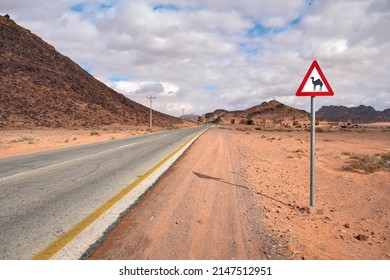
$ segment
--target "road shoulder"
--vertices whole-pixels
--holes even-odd
[[[90,257],[90,259],[278,259],[285,258],[286,253],[283,249],[282,243],[274,238],[260,221],[262,213],[260,209],[254,204],[252,192],[246,186],[239,170],[237,147],[233,142],[230,132],[214,128],[204,133],[185,153],[145,197],[112,231]]]

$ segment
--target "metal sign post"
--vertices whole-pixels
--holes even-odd
[[[315,155],[315,96],[311,96],[311,129],[310,150],[310,200],[310,207],[313,208],[315,207]]]
[[[302,82],[296,93],[296,96],[311,96],[311,122],[310,157],[310,207],[313,209],[315,206],[315,128],[316,124],[315,113],[315,96],[333,96],[334,92],[329,84],[316,60],[314,60],[311,65]]]

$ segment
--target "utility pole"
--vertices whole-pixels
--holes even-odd
[[[157,99],[155,98],[157,97],[149,96],[145,98],[149,99],[150,103],[150,127],[152,127],[152,103],[153,99]]]

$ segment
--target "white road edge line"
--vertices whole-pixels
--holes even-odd
[[[131,146],[138,144],[136,143],[133,143],[126,145],[115,148],[113,149],[120,149]]]
[[[52,164],[40,167],[35,169],[29,170],[14,174],[3,177],[0,177],[0,183],[13,178],[20,176],[24,176],[29,174],[33,174],[42,170],[48,169],[55,168],[59,166],[82,160],[93,157],[109,152],[113,150],[119,149],[127,147],[138,144],[136,143],[133,143],[126,145],[95,153],[75,158]]]

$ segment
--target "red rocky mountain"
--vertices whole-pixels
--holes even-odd
[[[119,125],[136,126],[149,124],[149,108],[135,102],[118,93],[96,79],[69,58],[61,54],[52,46],[28,30],[18,25],[6,15],[0,17],[0,128],[53,127],[63,128],[96,127],[111,125]],[[165,127],[182,126],[189,122],[158,112],[153,112],[153,126]]]

